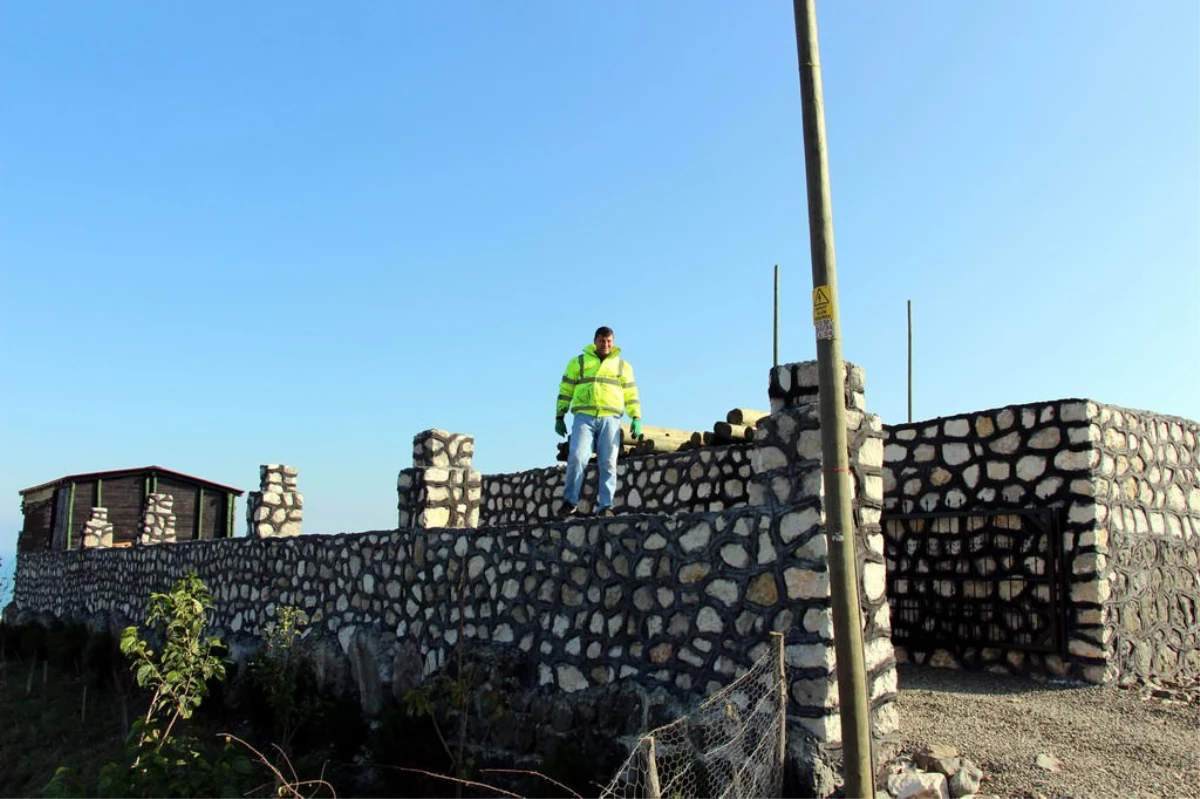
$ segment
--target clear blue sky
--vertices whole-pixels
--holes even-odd
[[[0,554],[7,564],[21,523],[18,489],[71,473],[158,464],[253,491],[261,462],[296,465],[310,534],[395,526],[397,472],[411,464],[411,437],[433,426],[476,436],[476,467],[489,474],[554,464],[553,403],[563,365],[606,323],[637,370],[647,424],[707,430],[733,406],[764,408],[772,348],[772,266],[781,265],[781,359],[815,358],[793,12],[788,2],[423,2],[95,3],[42,1],[0,5]],[[869,407],[888,423],[906,420],[905,300],[914,304],[916,418],[1072,396],[1200,419],[1200,9],[1192,1],[822,2],[819,12],[845,356],[866,368]]]

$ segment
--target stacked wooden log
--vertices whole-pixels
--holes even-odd
[[[718,445],[753,441],[757,422],[770,414],[765,412],[741,408],[735,408],[727,412],[725,422],[717,422],[714,426],[711,444]]]
[[[622,423],[618,459],[630,456],[693,450],[705,446],[716,446],[753,441],[756,423],[769,414],[765,412],[735,407],[727,413],[725,421],[715,423],[712,431],[694,431],[645,425],[641,427],[642,436],[634,440],[628,423]],[[567,462],[569,444],[565,441],[557,445],[557,461]]]
[[[634,439],[629,423],[622,423],[618,459],[632,455],[639,455],[680,451],[695,448],[704,444],[702,433],[677,429],[643,425],[641,430],[642,434],[640,438]],[[559,442],[557,461],[566,462],[568,455],[568,442]]]

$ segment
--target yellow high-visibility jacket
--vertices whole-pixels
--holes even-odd
[[[561,382],[556,405],[556,417],[563,417],[569,411],[597,416],[622,416],[625,412],[633,419],[641,418],[640,404],[633,369],[630,363],[620,356],[621,349],[615,346],[608,356],[602,360],[596,355],[594,344],[588,344],[582,354],[568,362]]]

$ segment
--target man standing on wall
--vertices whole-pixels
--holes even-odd
[[[556,407],[556,432],[561,436],[567,436],[565,416],[569,409],[573,415],[565,482],[563,516],[576,517],[584,470],[595,447],[599,474],[599,492],[595,510],[599,516],[613,516],[612,503],[617,484],[616,464],[620,439],[620,420],[627,411],[631,419],[632,434],[636,438],[641,436],[641,417],[640,404],[632,366],[620,355],[621,349],[614,346],[614,335],[611,328],[603,326],[596,330],[593,343],[585,347],[582,354],[568,362],[560,386]]]

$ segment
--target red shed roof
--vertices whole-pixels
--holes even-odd
[[[210,487],[239,496],[243,494],[243,490],[155,465],[143,467],[87,473],[72,474],[21,490],[17,493],[21,495],[41,490],[58,484],[89,479],[107,479],[144,474],[166,475],[184,480],[203,487]]]

